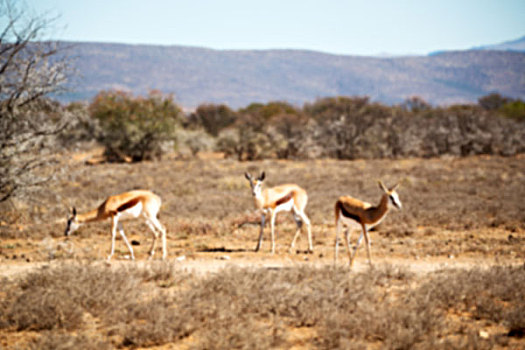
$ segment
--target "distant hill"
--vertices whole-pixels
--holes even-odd
[[[189,109],[203,103],[225,103],[234,108],[243,107],[253,102],[284,101],[299,105],[321,97],[343,95],[367,95],[373,100],[389,104],[401,102],[408,97],[417,95],[433,104],[450,104],[476,101],[479,97],[494,92],[517,98],[525,98],[525,52],[474,50],[441,53],[429,56],[387,57],[342,56],[311,51],[291,50],[263,50],[259,51],[215,50],[203,48],[176,46],[159,46],[89,43],[73,43],[69,52],[74,58],[79,76],[71,81],[72,92],[58,97],[61,101],[89,100],[101,90],[114,89],[126,90],[138,94],[145,94],[150,90],[155,89],[174,94],[177,103]]]
[[[525,52],[525,36],[522,37],[516,40],[508,41],[498,44],[482,46],[474,49],[488,50],[493,50],[514,51]]]

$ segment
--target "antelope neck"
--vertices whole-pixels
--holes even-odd
[[[388,211],[389,208],[388,203],[388,196],[387,194],[383,194],[380,201],[379,205],[377,206],[375,212],[374,210],[371,218],[373,222],[380,220]]]
[[[253,196],[255,204],[257,208],[261,209],[263,208],[264,200],[263,196],[262,195],[262,191],[257,191]]]
[[[77,221],[81,223],[86,223],[99,220],[100,219],[99,208],[92,210],[82,214],[78,214],[77,217]]]

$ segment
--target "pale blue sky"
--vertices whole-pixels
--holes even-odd
[[[225,0],[219,1],[203,0],[18,0],[25,3],[31,11],[59,16],[52,38],[61,40],[197,46],[219,49],[306,49],[339,54],[369,55],[384,54],[425,54],[438,50],[458,50],[516,39],[525,35],[525,0],[397,0],[391,1],[369,0],[256,0]]]

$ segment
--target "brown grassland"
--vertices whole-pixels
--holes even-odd
[[[0,348],[27,349],[92,349],[129,348],[168,349],[367,348],[376,349],[525,348],[525,157],[482,156],[458,158],[338,161],[334,160],[240,162],[221,159],[178,160],[172,157],[162,161],[127,164],[87,164],[81,155],[70,154],[64,167],[65,177],[34,194],[33,200],[2,206],[0,217]],[[104,262],[110,247],[109,222],[89,224],[67,239],[63,235],[68,208],[74,205],[81,212],[98,206],[107,196],[136,188],[151,189],[163,198],[160,220],[168,230],[168,261],[146,260],[151,235],[147,226],[139,221],[124,222],[124,230],[133,242],[137,262],[128,261],[128,250],[119,238],[112,262]],[[334,223],[333,205],[339,195],[351,195],[376,204],[381,194],[376,183],[380,178],[388,185],[401,181],[399,192],[404,210],[392,210],[380,227],[371,232],[374,269],[367,268],[365,247],[360,248],[353,271],[347,269],[347,256],[343,245],[337,267],[333,267]],[[308,190],[309,202],[306,211],[312,222],[315,254],[307,254],[306,234],[301,235],[295,252],[287,253],[296,226],[289,214],[279,214],[276,227],[277,253],[271,256],[268,226],[261,252],[253,252],[257,241],[259,215],[255,213],[244,171],[255,173],[266,170],[267,186],[293,182]]]

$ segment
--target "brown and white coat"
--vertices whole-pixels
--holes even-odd
[[[150,258],[153,258],[156,243],[159,233],[161,234],[163,249],[163,259],[167,258],[166,237],[166,230],[159,221],[157,216],[161,206],[161,198],[152,192],[147,190],[135,190],[108,197],[98,208],[78,215],[75,208],[72,209],[72,215],[68,220],[65,235],[68,236],[79,228],[82,224],[111,219],[111,230],[112,238],[110,255],[106,258],[109,260],[113,257],[114,251],[117,227],[121,235],[130,252],[131,259],[135,259],[133,250],[124,232],[120,220],[139,218],[141,216],[144,218],[146,223],[153,233],[153,240],[150,252]]]
[[[272,245],[271,252],[275,254],[275,235],[274,231],[276,214],[283,211],[291,211],[297,225],[297,229],[289,249],[291,252],[294,247],[301,230],[302,224],[306,224],[308,235],[309,252],[313,252],[313,246],[311,232],[310,221],[304,211],[308,201],[308,197],[306,191],[296,184],[286,184],[262,190],[262,185],[265,178],[265,173],[263,173],[255,180],[249,173],[245,173],[245,177],[250,183],[255,206],[257,209],[262,211],[261,220],[261,225],[259,239],[255,251],[259,250],[262,244],[266,215],[270,214],[271,235]]]
[[[338,198],[335,205],[335,216],[336,234],[335,241],[334,264],[337,262],[338,250],[338,241],[341,230],[345,225],[345,239],[347,246],[349,258],[349,265],[352,266],[354,257],[361,242],[364,236],[367,244],[367,253],[369,264],[372,264],[371,260],[369,230],[383,221],[388,213],[391,204],[401,210],[402,204],[396,191],[398,184],[389,189],[379,180],[379,186],[384,192],[377,207],[371,204],[349,196],[343,196]],[[351,254],[350,247],[349,231],[357,226],[361,228],[362,232],[352,253]]]

